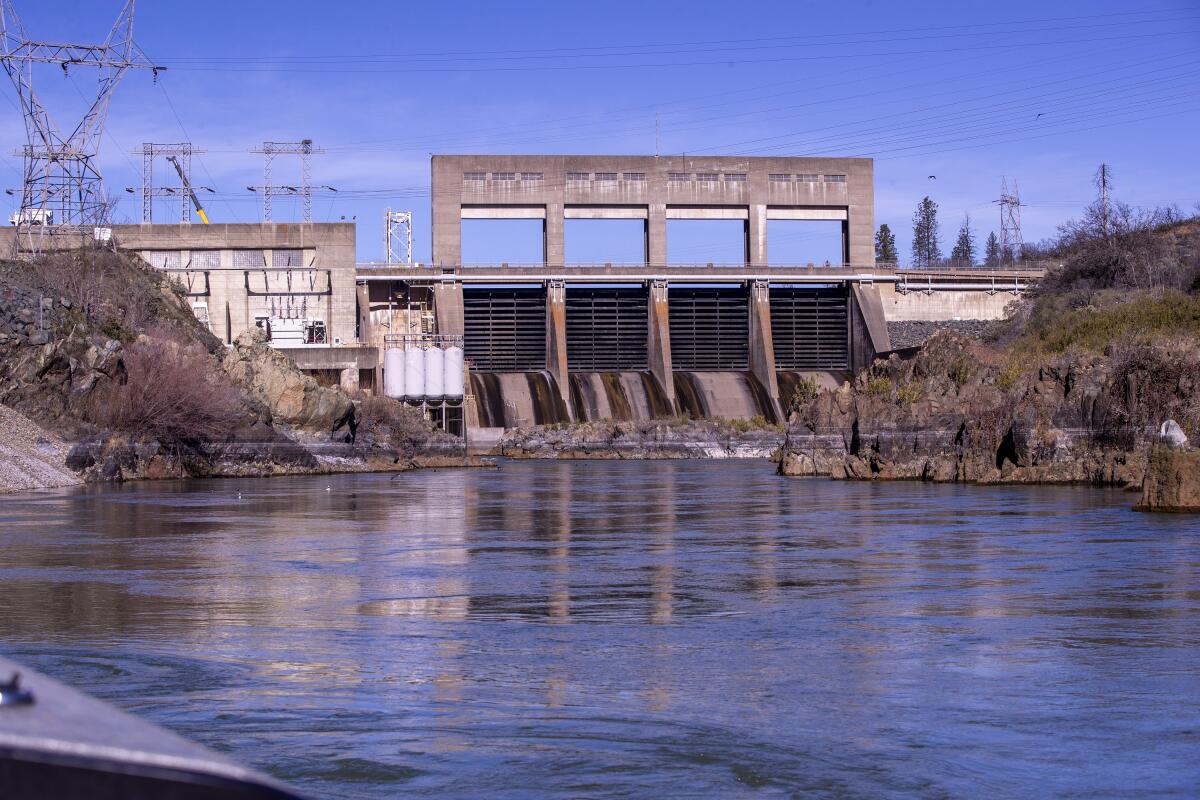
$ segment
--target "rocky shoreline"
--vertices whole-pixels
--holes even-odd
[[[599,422],[514,429],[505,433],[499,444],[491,450],[491,454],[516,459],[610,460],[633,459],[661,460],[668,459],[778,458],[785,439],[782,427],[758,426],[727,420],[657,420],[638,422]]]
[[[839,390],[822,392],[794,413],[778,469],[785,476],[819,476],[856,480],[914,480],[987,484],[1081,484],[1141,489],[1146,478],[1151,450],[1157,440],[1158,420],[1177,417],[1195,425],[1199,371],[1190,355],[1175,348],[1139,345],[1098,354],[1073,353],[1034,364],[954,334],[941,332],[912,357],[881,360]]]

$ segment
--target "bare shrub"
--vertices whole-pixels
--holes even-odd
[[[164,334],[156,337],[143,337],[126,349],[123,359],[125,370],[124,379],[96,390],[86,412],[89,421],[101,427],[163,442],[184,441],[210,441],[226,437],[246,415],[241,394],[214,365],[203,348]]]
[[[166,275],[126,255],[92,246],[75,250],[43,254],[29,263],[28,270],[44,292],[69,300],[74,309],[108,336],[131,342],[151,325],[167,323],[211,340],[205,343],[211,353],[218,342],[205,332],[177,294],[169,298],[163,290],[166,285]]]
[[[439,431],[416,410],[394,399],[379,395],[364,395],[360,400],[358,430],[367,432],[408,454],[427,448],[430,444],[443,439],[448,440],[453,438]]]

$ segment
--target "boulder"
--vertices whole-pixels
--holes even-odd
[[[1186,450],[1159,443],[1152,449],[1148,461],[1140,502],[1134,506],[1135,510],[1153,512],[1200,512],[1200,450]]]
[[[1159,441],[1171,447],[1180,448],[1186,447],[1188,443],[1188,438],[1178,423],[1173,419],[1167,419],[1160,427],[1158,435]]]
[[[354,403],[341,390],[320,386],[316,380],[300,371],[291,359],[269,345],[263,332],[257,328],[245,332],[238,337],[223,363],[225,371],[249,396],[263,405],[275,421],[308,431],[330,433],[344,426],[353,428],[355,420]]]

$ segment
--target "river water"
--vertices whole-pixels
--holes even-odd
[[[1135,515],[1129,493],[1079,488],[984,488],[907,483],[871,484],[778,478],[768,462],[514,462],[498,470],[138,484],[0,498],[0,646],[7,654],[283,779],[315,797],[1104,797],[1200,795],[1200,525],[1194,517]]]

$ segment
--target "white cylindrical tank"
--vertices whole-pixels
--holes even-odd
[[[461,400],[464,396],[464,349],[455,345],[446,348],[444,352],[444,380],[445,398],[455,400]]]
[[[443,350],[436,346],[431,346],[425,349],[425,397],[432,400],[441,400],[444,395],[444,363]]]
[[[396,399],[403,399],[405,395],[405,369],[404,352],[401,348],[392,348],[385,349],[384,364],[384,392],[386,396]]]
[[[410,343],[404,351],[405,377],[404,389],[406,398],[416,400],[425,399],[425,358],[423,349]]]

